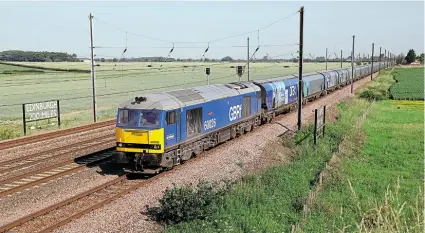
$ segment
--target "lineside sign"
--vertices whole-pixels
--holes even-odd
[[[60,109],[59,100],[51,100],[49,101],[45,101],[33,103],[28,103],[22,104],[23,114],[24,131],[24,135],[26,135],[26,123],[41,120],[56,118],[58,119],[58,126],[60,126]]]
[[[54,118],[58,117],[58,101],[47,101],[49,102],[29,103],[25,104],[25,110],[27,119],[29,115],[29,118],[27,122],[45,119]]]

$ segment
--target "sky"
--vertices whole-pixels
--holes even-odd
[[[0,51],[9,50],[53,51],[75,53],[80,57],[90,57],[89,13],[93,13],[93,35],[96,56],[105,58],[120,57],[127,46],[125,57],[160,56],[166,57],[174,44],[174,49],[170,56],[176,58],[201,58],[208,46],[207,58],[221,58],[225,56],[236,58],[247,58],[247,37],[250,37],[250,55],[260,46],[254,57],[259,58],[263,56],[289,58],[297,53],[299,40],[299,8],[304,5],[304,58],[320,56],[324,56],[327,47],[329,57],[339,56],[341,49],[344,57],[348,57],[352,47],[352,36],[355,35],[355,54],[370,54],[374,42],[376,55],[380,48],[390,50],[393,54],[406,53],[411,48],[421,54],[424,50],[424,2],[390,1],[357,1],[353,2],[337,1],[205,1],[158,1],[154,2],[142,1],[117,2],[87,1],[28,1],[0,2],[1,15]],[[217,41],[219,39],[239,34],[253,32],[247,34]]]

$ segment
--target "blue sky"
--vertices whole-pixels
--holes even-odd
[[[0,50],[10,49],[60,51],[75,53],[81,57],[89,56],[89,30],[88,13],[93,12],[94,36],[95,46],[114,47],[118,48],[99,48],[95,50],[98,57],[120,57],[124,47],[129,47],[125,57],[150,56],[167,56],[172,46],[171,41],[187,41],[204,43],[175,44],[175,49],[171,57],[200,58],[207,47],[207,41],[255,30],[298,11],[301,4],[305,7],[304,30],[304,47],[305,55],[324,56],[327,46],[331,58],[342,49],[346,57],[351,49],[352,35],[356,35],[356,53],[371,53],[371,43],[375,42],[375,53],[380,46],[397,54],[402,52],[406,54],[409,47],[418,52],[424,52],[424,1],[408,2],[383,1],[331,2],[280,1],[268,2],[239,1],[161,2],[83,2],[57,2],[0,2],[1,13],[0,18],[1,25]],[[299,17],[297,13],[259,32],[260,48],[256,55],[257,59],[267,54],[272,57],[284,54],[288,57],[298,50],[298,38]],[[246,48],[229,46],[245,46],[249,35],[251,43],[251,52],[258,46],[257,31],[250,34],[210,43],[210,49],[206,54],[206,58],[220,58],[227,55],[237,58],[246,58]],[[163,39],[170,42],[157,41],[134,35],[135,33]],[[128,31],[127,42],[124,30]],[[280,45],[272,47],[266,45]]]

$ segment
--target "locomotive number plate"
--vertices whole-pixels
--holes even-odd
[[[141,136],[145,133],[143,132],[132,132],[132,135],[139,136]]]

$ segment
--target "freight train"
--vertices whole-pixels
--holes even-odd
[[[145,94],[124,102],[118,106],[116,122],[116,162],[124,164],[124,170],[130,173],[156,174],[164,170],[168,170],[213,147],[244,134],[263,124],[269,123],[278,115],[296,109],[298,101],[298,75],[280,77],[251,81],[244,81],[195,87],[176,90]],[[374,63],[373,72],[370,65],[362,65],[354,67],[354,77],[351,68],[327,70],[303,74],[303,102],[311,101],[349,84],[367,76],[378,71],[379,67],[384,70],[394,64],[388,63]]]

